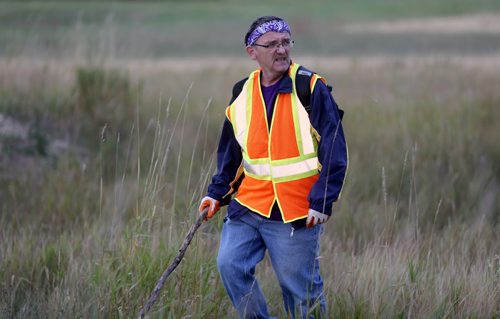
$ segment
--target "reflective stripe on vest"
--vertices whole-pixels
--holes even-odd
[[[242,149],[245,177],[238,191],[236,198],[243,205],[265,216],[269,216],[275,199],[281,210],[284,221],[288,222],[307,216],[308,205],[307,196],[318,175],[317,142],[313,136],[308,114],[302,105],[295,91],[295,75],[300,65],[292,64],[289,70],[289,75],[292,79],[293,93],[279,93],[276,99],[270,130],[268,126],[266,107],[263,101],[260,83],[260,70],[253,71],[244,85],[240,94],[228,108],[226,113],[233,126],[235,136]]]

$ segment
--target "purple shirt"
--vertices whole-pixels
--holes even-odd
[[[261,84],[261,89],[266,108],[267,114],[268,126],[270,129],[274,106],[275,102],[279,87],[280,87],[280,83],[282,79],[279,80],[279,81],[272,85],[267,87],[262,85]]]

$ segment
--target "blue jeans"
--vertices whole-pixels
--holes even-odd
[[[271,220],[252,213],[248,213],[236,219],[227,219],[223,227],[217,262],[219,271],[226,290],[234,306],[237,310],[240,318],[271,318],[268,313],[266,302],[258,283],[254,277],[256,265],[263,260],[267,248],[271,262],[281,287],[285,310],[290,317],[295,318],[297,313],[301,318],[314,318],[320,314],[325,315],[326,305],[323,293],[323,283],[320,273],[318,256],[319,252],[319,239],[322,229],[321,225],[308,229],[304,227],[293,231],[290,224]]]

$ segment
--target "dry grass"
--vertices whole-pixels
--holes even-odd
[[[53,127],[71,127],[80,119],[75,88],[76,63],[43,61],[2,61],[0,65],[1,111],[20,119],[39,119],[42,133],[51,138],[65,135],[73,143],[86,147],[86,158],[74,154],[60,157],[55,162],[42,156],[24,155],[18,162],[4,159],[2,168],[0,235],[0,317],[134,317],[161,273],[176,252],[195,214],[195,208],[214,170],[214,149],[231,85],[254,67],[250,62],[222,59],[209,60],[115,61],[102,67],[127,71],[130,82],[143,88],[125,113],[130,115],[115,128],[110,125],[106,142],[100,140],[100,131],[49,131]],[[489,67],[471,57],[408,59],[315,59],[304,57],[295,60],[317,70],[333,82],[337,101],[347,111],[344,123],[350,151],[350,168],[343,196],[325,230],[322,243],[322,267],[331,315],[340,318],[422,318],[484,318],[498,316],[500,265],[499,227],[500,159],[495,135],[500,120],[498,60]],[[215,260],[222,213],[199,231],[183,262],[166,285],[162,298],[152,314],[156,317],[234,318],[234,314],[215,270]],[[274,280],[263,281],[273,314],[282,315],[279,288]],[[268,279],[274,276],[267,260],[259,267],[259,277]],[[38,118],[29,111],[37,108]]]

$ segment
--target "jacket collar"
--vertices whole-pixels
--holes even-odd
[[[280,83],[278,90],[279,93],[292,93],[293,89],[293,85],[292,80],[289,74],[289,72],[287,72],[283,77]]]

